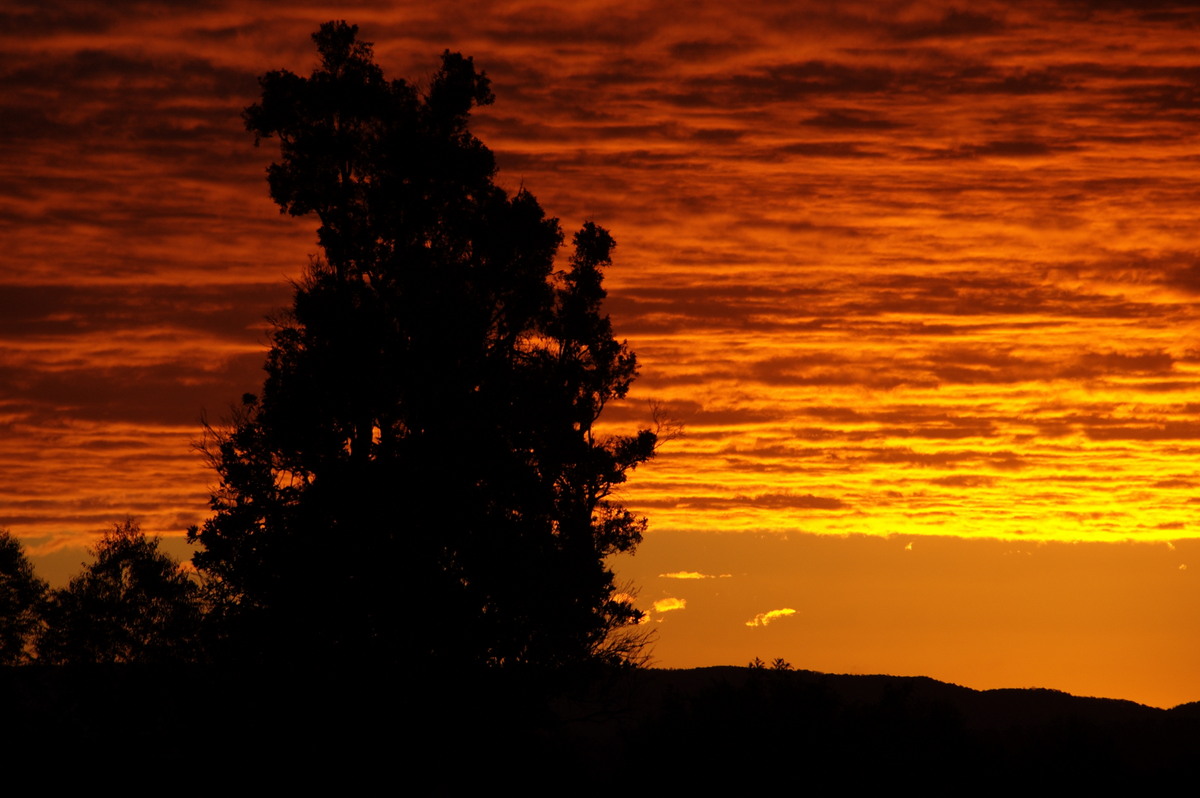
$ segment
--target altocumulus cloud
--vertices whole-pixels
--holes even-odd
[[[744,624],[749,627],[754,627],[765,626],[775,620],[796,614],[795,610],[791,608],[782,608],[758,614],[752,619]]]
[[[686,608],[686,600],[681,598],[669,597],[664,599],[656,600],[653,605],[654,612],[663,613]]]
[[[693,580],[719,578],[728,578],[732,576],[731,574],[708,574],[692,571],[679,571],[659,574],[659,578]]]

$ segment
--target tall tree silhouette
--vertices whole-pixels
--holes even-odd
[[[200,634],[201,612],[199,589],[174,559],[159,550],[159,538],[147,538],[133,519],[129,518],[105,532],[93,552],[97,559],[73,578],[65,589],[53,591],[46,610],[46,625],[37,644],[38,660],[51,664],[153,662],[157,663],[189,661],[199,656],[196,648]]]
[[[48,588],[45,582],[37,578],[20,542],[6,530],[0,528],[0,665],[14,665],[27,663],[31,657],[34,642],[39,632]]]
[[[574,237],[575,252],[564,272],[553,270],[562,231],[525,189],[511,196],[494,184],[494,156],[468,129],[471,108],[493,102],[489,81],[468,58],[447,51],[426,90],[386,79],[354,26],[326,23],[314,36],[322,63],[308,78],[277,70],[261,78],[262,100],[245,111],[246,127],[259,139],[278,138],[282,157],[268,169],[271,196],[288,214],[317,214],[323,259],[313,260],[273,334],[261,396],[246,395],[229,428],[211,433],[207,450],[220,478],[210,520],[189,534],[202,545],[194,563],[215,577],[232,642],[256,657],[294,654],[485,664],[532,663],[555,665],[622,653],[606,646],[612,632],[639,619],[639,613],[617,596],[604,556],[634,548],[645,524],[610,498],[614,488],[655,450],[654,432],[603,438],[593,428],[607,402],[624,397],[636,373],[636,357],[615,339],[603,307],[602,271],[609,265],[613,239],[590,222]]]

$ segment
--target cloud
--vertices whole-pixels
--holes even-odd
[[[711,39],[680,41],[670,46],[669,52],[672,57],[684,61],[694,61],[708,63],[725,56],[738,54],[746,50],[753,43]]]
[[[850,109],[830,109],[806,119],[802,124],[821,128],[839,130],[889,130],[905,127],[906,125],[879,115],[866,113]]]
[[[1113,420],[1106,420],[1093,427],[1086,428],[1085,432],[1089,439],[1099,441],[1155,441],[1178,440],[1200,440],[1200,422],[1188,421],[1166,421],[1158,423],[1136,424],[1128,424]]]
[[[663,613],[672,611],[681,610],[686,608],[686,600],[681,598],[671,597],[656,600],[653,605],[653,610],[659,613]]]
[[[931,484],[952,487],[989,487],[996,482],[995,478],[987,475],[967,474],[960,475],[950,475],[929,480]]]
[[[953,9],[949,9],[940,19],[894,24],[891,29],[891,35],[899,40],[906,41],[928,39],[965,38],[989,35],[1002,32],[1005,27],[1003,21],[987,15]]]
[[[782,608],[758,614],[752,619],[744,624],[749,627],[756,627],[765,626],[776,620],[796,614],[796,610],[789,608]]]
[[[728,578],[732,576],[731,574],[708,574],[692,571],[679,571],[677,572],[665,573],[659,574],[660,578],[691,580],[721,578]]]
[[[728,496],[686,496],[682,495],[654,501],[661,506],[669,506],[696,509],[713,509],[743,507],[756,507],[765,509],[788,510],[840,510],[849,507],[844,501],[831,497],[820,497],[812,494],[765,493],[751,496],[740,495]]]
[[[888,447],[882,448],[848,449],[846,457],[863,462],[882,465],[897,464],[931,467],[950,468],[981,465],[1001,470],[1018,470],[1028,466],[1028,460],[1016,452],[1007,450],[950,450],[931,452],[919,452],[909,448]]]
[[[367,3],[357,20],[390,77],[422,80],[452,32],[492,79],[497,102],[474,116],[471,127],[497,155],[501,186],[527,186],[569,232],[587,217],[608,226],[619,240],[605,310],[637,356],[641,375],[626,402],[610,402],[601,421],[626,428],[645,424],[651,394],[690,430],[622,489],[656,524],[758,530],[787,523],[811,531],[876,533],[932,518],[924,532],[963,535],[1057,528],[1061,501],[1097,506],[1120,499],[1128,520],[1076,534],[1168,534],[1196,528],[1184,512],[1199,447],[1200,354],[1188,331],[1200,330],[1200,258],[1192,219],[1200,160],[1193,151],[1198,75],[1181,37],[1197,16],[1181,5],[1143,15],[1134,3],[1091,2],[1052,15],[1011,5],[909,4],[737,9],[718,3],[619,11],[584,5],[537,15],[506,1],[479,13],[453,0],[421,9]],[[254,149],[238,114],[257,97],[256,76],[276,67],[306,73],[312,66],[311,23],[302,15],[267,20],[253,9],[171,2],[171,14],[120,15],[109,3],[81,0],[0,9],[0,133],[9,166],[0,177],[0,439],[0,473],[14,510],[0,522],[30,531],[78,530],[111,505],[177,531],[203,517],[209,474],[189,447],[202,408],[213,414],[262,384],[263,315],[280,305],[314,245],[315,220],[279,216],[263,179],[276,142]]]
[[[884,153],[876,151],[870,151],[862,149],[860,143],[848,141],[803,141],[780,146],[774,151],[786,155],[793,155],[803,157],[828,158],[874,158],[885,157]]]

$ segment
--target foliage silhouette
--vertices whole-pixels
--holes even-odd
[[[314,35],[322,65],[307,79],[282,70],[263,76],[261,102],[245,109],[245,123],[256,139],[279,138],[281,157],[268,171],[270,193],[284,213],[317,215],[324,259],[314,259],[273,333],[262,396],[246,395],[227,430],[208,430],[205,448],[220,478],[211,519],[188,534],[203,547],[193,559],[221,592],[216,603],[236,654],[257,658],[295,655],[487,665],[530,663],[552,666],[601,658],[624,660],[637,647],[618,635],[641,617],[615,590],[604,557],[635,548],[646,524],[610,498],[627,473],[654,454],[655,432],[602,438],[594,427],[607,403],[624,397],[637,372],[635,356],[615,339],[603,303],[602,275],[615,243],[607,231],[589,222],[577,233],[567,269],[553,270],[563,232],[524,188],[511,197],[494,183],[494,156],[468,129],[471,108],[493,102],[489,81],[470,60],[447,50],[425,93],[401,80],[387,81],[354,26],[328,22]]]
[[[65,589],[53,591],[46,609],[46,625],[36,647],[39,661],[49,664],[182,662],[196,659],[202,616],[199,588],[172,557],[159,551],[159,538],[147,539],[136,522],[129,518],[106,531],[93,552],[97,560],[73,578]]]
[[[48,589],[45,582],[37,578],[20,542],[6,530],[0,529],[0,665],[18,665],[30,662],[34,643],[41,628],[43,611]]]

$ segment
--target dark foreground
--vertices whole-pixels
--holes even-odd
[[[75,782],[149,788],[160,794],[199,794],[245,788],[336,787],[460,796],[510,785],[533,794],[638,795],[666,790],[836,794],[859,787],[917,786],[924,793],[984,793],[998,791],[1193,785],[1200,772],[1200,703],[1163,711],[1124,701],[1075,697],[1048,690],[975,691],[922,678],[855,676],[734,668],[555,675],[527,673],[422,674],[328,669],[296,672],[128,667],[30,668],[0,670],[0,761],[11,778],[28,775],[36,785]]]

